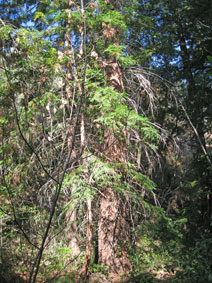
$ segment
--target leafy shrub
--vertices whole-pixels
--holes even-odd
[[[188,252],[183,258],[183,263],[181,267],[182,269],[176,273],[176,278],[182,280],[179,282],[212,282],[212,240],[211,235],[207,230],[202,237],[198,240],[197,241],[194,247],[190,248]]]
[[[184,247],[182,243],[182,224],[186,222],[186,219],[182,219],[174,220],[170,218],[166,217],[165,213],[162,209],[154,208],[155,211],[151,219],[144,221],[138,231],[134,231],[137,235],[137,240],[135,246],[131,251],[131,259],[133,266],[132,274],[135,275],[148,271],[147,270],[156,272],[165,271],[172,271],[179,266],[181,259],[182,250]]]

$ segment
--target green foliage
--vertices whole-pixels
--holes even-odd
[[[108,273],[108,266],[103,266],[99,264],[94,264],[90,266],[90,269],[92,273],[98,273],[107,275]]]
[[[130,66],[134,66],[138,64],[138,62],[133,56],[129,55],[125,56],[119,56],[118,59],[123,67],[127,67],[126,68]]]
[[[130,55],[126,55],[125,48],[126,50],[126,46],[117,45],[118,44],[114,45],[110,45],[105,49],[104,53],[109,54],[112,58],[113,56],[117,58],[123,67],[127,67],[137,65],[138,62],[137,61],[134,57]]]
[[[62,247],[56,247],[53,249],[49,249],[48,254],[46,254],[46,258],[44,262],[43,260],[41,267],[43,276],[43,280],[44,280],[49,277],[51,278],[54,273],[56,274],[61,272],[65,267],[71,256],[72,252],[72,250],[66,247],[60,246]],[[60,279],[55,282],[61,282],[62,278],[61,276]],[[65,274],[63,279],[67,277],[66,276]],[[71,277],[69,274],[69,278]]]
[[[120,134],[120,130],[126,127],[129,131],[132,128],[136,130],[141,133],[142,138],[143,142],[148,141],[146,140],[157,143],[159,141],[159,137],[157,129],[149,122],[148,118],[138,114],[133,110],[132,110],[125,104],[126,100],[126,94],[124,91],[123,93],[117,92],[111,87],[101,88],[97,87],[95,93],[90,99],[93,104],[94,109],[98,110],[100,112],[100,116],[96,118],[96,122],[98,122],[104,125],[108,126]]]
[[[97,237],[99,201],[105,187],[111,188],[124,207],[126,201],[127,220],[133,228],[128,245],[133,266],[131,273],[136,275],[147,270],[155,272],[177,270],[176,281],[185,282],[212,282],[211,265],[212,251],[210,235],[205,229],[211,229],[211,169],[206,164],[199,141],[196,142],[178,100],[180,96],[202,141],[210,155],[210,149],[205,139],[211,128],[211,105],[210,86],[212,57],[211,52],[210,17],[208,13],[208,1],[175,1],[174,5],[167,0],[129,1],[113,1],[114,5],[102,1],[85,4],[85,14],[81,13],[80,1],[73,1],[73,7],[67,0],[57,1],[30,1],[21,4],[16,1],[0,3],[0,10],[5,17],[0,23],[0,44],[2,48],[0,63],[0,156],[0,217],[8,222],[2,233],[3,245],[9,252],[1,253],[0,274],[4,279],[11,268],[25,277],[36,254],[36,249],[30,242],[40,246],[58,186],[63,175],[62,190],[54,216],[48,243],[45,247],[39,280],[44,281],[64,269],[72,255],[72,250],[66,247],[68,240],[67,235],[73,227],[67,227],[66,213],[76,207],[77,216],[74,225],[82,254],[86,236],[85,209],[87,200],[92,198],[93,222],[93,236]],[[125,92],[115,91],[105,75],[104,63],[108,60],[114,60],[122,73]],[[159,102],[153,118],[144,92],[145,88],[137,76],[138,72],[150,79]],[[116,152],[108,154],[105,146],[105,132],[109,132],[127,161],[120,162]],[[107,268],[99,264],[91,264],[89,271],[107,273]],[[83,148],[80,120],[84,114],[86,144]],[[73,148],[70,163],[65,174],[63,170],[73,142]],[[55,282],[71,282],[71,274],[65,274]],[[23,11],[29,11],[30,16],[25,22],[21,21]],[[78,54],[84,41],[86,45],[84,54]],[[174,94],[174,85],[180,85],[178,95]],[[69,269],[81,268],[79,261]],[[22,229],[14,221],[15,217]],[[19,282],[15,277],[11,282]],[[154,152],[155,160],[149,151]]]
[[[128,127],[131,128],[131,127],[142,132],[143,141],[149,140],[157,143],[159,140],[159,135],[157,130],[150,122],[147,117],[142,116],[144,115],[139,115],[133,110],[132,109],[129,113],[128,119],[127,122]]]
[[[102,88],[98,87],[100,88],[97,88],[94,94],[90,99],[94,106],[93,107],[101,113],[101,116],[97,117],[96,121],[103,124],[108,126],[117,130],[122,127],[123,127],[123,122],[127,119],[128,113],[128,109],[126,105],[122,104],[125,100],[126,93],[119,93],[115,91],[112,87],[108,87]]]
[[[0,38],[4,40],[6,40],[10,39],[10,35],[13,29],[11,25],[6,25],[1,27],[0,28]]]
[[[127,171],[129,175],[133,182],[140,184],[148,191],[152,191],[156,190],[156,185],[148,176],[137,172],[136,168],[132,164],[128,163]]]
[[[8,123],[8,119],[4,117],[0,117],[0,124],[3,125],[7,124]]]
[[[208,69],[210,70],[207,71],[206,78],[210,78],[212,75],[212,56],[209,56],[207,57],[210,64],[209,68]]]
[[[36,12],[34,18],[34,20],[39,19],[45,21],[43,22],[47,22],[45,20],[45,14],[42,12]]]
[[[109,24],[113,27],[115,27],[119,26],[124,33],[125,31],[126,33],[127,29],[124,19],[123,14],[118,11],[112,10],[114,11],[108,11],[104,13],[98,14],[96,18],[96,22],[99,23],[104,23]]]
[[[114,167],[107,163],[102,161],[93,155],[92,157],[89,157],[89,160],[86,165],[81,166],[73,172],[73,174],[69,176],[69,182],[72,187],[72,197],[78,199],[83,200],[89,198],[94,198],[96,194],[96,187],[99,189],[103,188],[105,185],[114,187],[114,189],[118,189],[121,178],[121,175],[117,173]]]
[[[212,243],[211,236],[209,231],[207,231],[199,238],[194,247],[190,248],[186,253],[186,254],[182,256],[182,261],[180,267],[181,270],[177,272],[176,277],[177,280],[181,280],[181,282],[211,282],[212,280],[212,273],[211,269],[212,259]]]
[[[125,48],[125,46],[115,45],[110,45],[106,48],[105,53],[107,53],[112,56],[118,57],[121,56],[121,55],[123,52]]]
[[[183,228],[183,224],[188,221],[185,219],[173,220],[165,215],[164,210],[158,207],[151,206],[152,213],[150,215],[150,220],[145,220],[142,224],[139,229],[133,232],[137,235],[137,241],[134,248],[132,250],[132,257],[133,267],[132,274],[136,275],[137,274],[144,272],[147,268],[156,272],[160,272],[161,270],[165,270],[169,272],[180,266],[181,259],[180,255],[181,251],[184,247],[181,240]]]
[[[70,274],[64,274],[66,275],[59,276],[59,278],[53,281],[56,283],[72,283],[76,282],[76,279],[74,275]]]

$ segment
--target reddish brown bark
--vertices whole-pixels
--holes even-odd
[[[128,211],[126,206],[124,207],[119,194],[114,191],[115,185],[115,180],[114,182],[114,186],[106,185],[103,189],[103,195],[100,200],[98,228],[98,247],[99,265],[107,266],[110,273],[127,274],[131,268],[131,264],[128,255],[127,247],[129,240],[129,226],[127,222]],[[126,147],[125,142],[117,140],[112,129],[106,128],[104,135],[104,153],[112,162],[117,161],[126,164],[127,162]],[[118,62],[113,58],[104,60],[103,64],[106,78],[108,82],[115,90],[119,92],[124,90],[124,86],[122,78],[122,73]]]
[[[73,208],[68,210],[66,214],[67,223],[67,227],[68,227],[66,236],[68,243],[68,247],[72,250],[72,254],[74,257],[79,255],[80,254],[79,243],[77,235],[77,227],[76,222],[77,224],[77,218],[76,209],[74,206]]]

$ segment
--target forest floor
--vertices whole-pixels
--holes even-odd
[[[111,274],[107,277],[104,275],[99,273],[95,273],[91,274],[91,275],[88,282],[91,283],[120,283],[118,282],[127,283],[146,282],[169,281],[168,282],[176,275],[176,270],[173,272],[169,272],[161,270],[161,271],[158,272],[150,271],[146,273],[143,273],[135,277],[131,278],[124,278],[117,274]]]

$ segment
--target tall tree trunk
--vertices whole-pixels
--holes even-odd
[[[65,88],[65,100],[68,101],[71,97],[73,102],[67,104],[69,114],[70,122],[68,130],[66,134],[64,134],[64,139],[67,139],[67,145],[69,150],[72,144],[73,128],[74,120],[72,116],[74,104],[73,105],[75,91],[77,86],[77,80],[75,72],[73,65],[75,65],[74,50],[72,43],[72,38],[70,32],[68,31],[70,26],[71,16],[71,9],[73,5],[73,1],[68,1],[69,9],[66,10],[67,15],[67,19],[66,28],[67,32],[65,34],[65,46],[64,55],[69,57],[69,60],[66,65]],[[72,250],[72,254],[74,257],[80,254],[79,242],[77,233],[77,215],[76,204],[72,201],[69,209],[66,214],[67,230],[66,236],[68,244],[68,247]],[[60,51],[61,61],[63,57],[63,52]],[[71,89],[71,81],[74,81],[74,85]],[[77,157],[75,151],[73,157]]]
[[[124,206],[120,196],[115,192],[113,187],[109,185],[105,185],[100,201],[99,213],[98,228],[98,262],[103,266],[107,266],[110,273],[127,274],[132,266],[128,257],[127,244],[129,241],[129,226],[127,222],[128,214],[128,209]],[[106,156],[112,160],[119,161],[125,164],[127,163],[126,148],[125,144],[118,141],[114,135],[114,131],[106,127],[104,135],[104,152]],[[110,85],[117,91],[122,91],[124,90],[121,70],[116,59],[108,59],[103,62],[106,78]]]
[[[83,264],[81,277],[82,275],[83,282],[87,281],[88,274],[88,270],[90,262],[92,249],[92,239],[93,235],[92,226],[92,199],[89,197],[86,202],[87,212],[87,217],[86,215],[87,221],[86,242],[86,246],[84,262]],[[82,154],[86,146],[86,138],[85,123],[85,119],[84,114],[82,111],[81,118],[81,148]],[[81,42],[79,50],[79,57],[86,56],[85,51],[85,19],[83,25],[79,28],[81,36]],[[83,18],[85,15],[84,6],[84,2],[85,1],[81,0],[81,13]],[[86,164],[89,160],[88,161],[89,158],[85,159],[83,159],[83,162],[86,166]],[[87,178],[88,184],[89,186],[90,178],[88,173],[86,177]],[[79,86],[79,90],[81,95],[83,94],[83,89],[82,91],[80,84]]]
[[[87,207],[87,224],[86,241],[86,248],[84,261],[82,269],[82,274],[83,282],[86,282],[88,275],[88,270],[90,262],[92,249],[92,239],[93,235],[92,224],[93,220],[92,219],[92,202],[91,198],[89,198],[86,203]]]
[[[123,204],[121,198],[111,185],[106,184],[103,190],[103,194],[101,197],[100,202],[98,226],[98,249],[99,265],[107,266],[110,273],[122,274],[126,274],[130,271],[131,265],[130,261],[128,257],[127,244],[129,241],[129,226],[127,222],[128,210]],[[106,128],[104,135],[104,153],[109,159],[126,164],[127,163],[126,144],[117,140],[112,129]],[[115,91],[120,92],[124,91],[124,86],[122,76],[122,72],[117,59],[113,57],[111,58],[107,58],[103,61],[103,65],[106,79],[109,84]],[[120,35],[119,31],[109,25],[105,24],[103,26],[103,36],[112,41],[115,39],[115,45],[118,45],[120,40]],[[116,1],[110,0],[106,0],[105,4],[111,4],[115,10]]]
[[[187,104],[189,112],[191,113],[190,117],[194,126],[196,129],[200,140],[206,151],[206,148],[204,134],[203,109],[199,100],[201,99],[200,95],[197,94],[198,92],[195,81],[192,71],[192,68],[190,59],[190,55],[187,47],[186,40],[186,39],[183,33],[184,31],[183,27],[182,26],[180,22],[179,25],[181,29],[178,35],[181,51],[181,56],[183,65],[183,69],[187,82],[188,100]],[[200,146],[199,153],[202,154],[202,150]],[[197,144],[199,144],[199,141],[197,137]]]
[[[92,225],[93,227],[92,220],[92,199],[89,197],[86,202],[87,213],[86,218],[87,218],[86,245],[85,256],[81,275],[83,282],[86,282],[88,275],[88,270],[90,262],[92,250],[92,242],[93,234]],[[84,149],[86,145],[85,125],[84,116],[82,112],[81,119],[81,145],[82,149]],[[91,179],[88,174],[84,177],[88,180],[88,186],[91,180]],[[90,161],[88,159],[90,158],[86,158],[83,162],[85,165],[86,167],[86,162]]]
[[[67,231],[67,235],[66,237],[68,242],[68,246],[72,251],[72,255],[75,257],[79,255],[80,253],[79,243],[77,235],[77,213],[74,202],[73,204],[72,202],[72,208],[69,208],[69,209],[66,214],[67,227],[68,227]]]
[[[196,147],[195,166],[197,167],[198,173],[201,177],[201,180],[206,188],[211,187],[208,176],[210,176],[210,170],[208,170],[206,166],[205,159],[206,158],[208,163],[211,165],[211,160],[208,153],[206,145],[204,127],[204,116],[203,105],[201,101],[203,93],[198,90],[199,86],[196,84],[194,76],[192,72],[192,66],[189,51],[186,43],[186,39],[183,33],[185,33],[183,28],[179,22],[181,29],[178,36],[181,50],[181,55],[183,66],[184,73],[187,81],[188,103],[187,103],[189,115],[186,113],[188,120],[194,131],[196,139]],[[206,191],[202,201],[202,217],[204,225],[211,230],[212,199]]]

